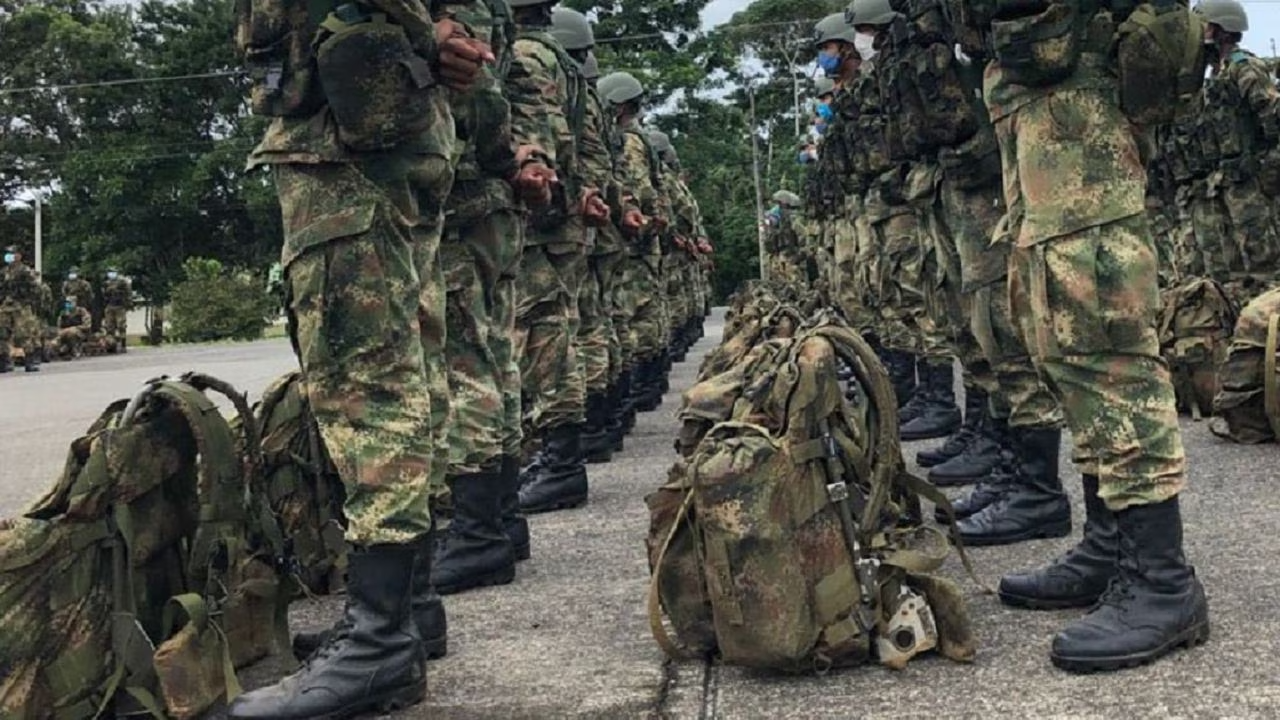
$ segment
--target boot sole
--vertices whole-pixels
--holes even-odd
[[[579,497],[564,499],[536,506],[521,507],[521,511],[527,515],[541,514],[563,510],[576,509],[586,504],[587,500],[587,495]]]
[[[906,441],[917,441],[947,438],[954,434],[959,429],[959,425],[954,426],[944,426],[932,431],[926,432],[901,433],[901,440]]]
[[[1071,534],[1071,521],[1067,521],[1025,530],[1021,532],[997,536],[976,536],[971,538],[960,536],[960,539],[966,547],[985,547],[1014,544],[1039,539],[1047,539],[1063,537]]]
[[[448,643],[447,636],[440,637],[423,641],[423,646],[427,661],[439,659],[446,657],[448,653]]]
[[[955,487],[975,484],[990,475],[990,471],[983,473],[979,473],[963,476],[937,476],[932,473],[928,474],[928,480],[937,487]]]
[[[516,572],[514,564],[510,567],[490,572],[484,575],[469,577],[463,582],[447,585],[436,584],[435,588],[437,593],[443,596],[461,593],[473,589],[510,584],[514,581]]]
[[[426,693],[426,684],[424,680],[411,686],[387,692],[375,697],[364,698],[358,703],[325,715],[317,716],[314,720],[346,720],[373,711],[385,714],[417,705],[425,699]]]
[[[921,457],[918,453],[916,457],[916,464],[922,468],[930,468],[935,467],[959,456],[960,452],[955,455],[940,457],[940,459],[931,457],[927,458]]]
[[[604,464],[612,462],[612,449],[609,450],[602,450],[585,456],[583,461],[587,464]]]
[[[1207,619],[1177,634],[1175,638],[1153,650],[1124,656],[1077,658],[1056,655],[1051,652],[1050,657],[1052,663],[1060,669],[1075,673],[1086,673],[1112,671],[1142,666],[1151,663],[1180,648],[1191,649],[1208,641],[1210,634],[1210,626]]]
[[[516,562],[522,562],[531,559],[531,544],[526,543],[526,544],[513,546]]]

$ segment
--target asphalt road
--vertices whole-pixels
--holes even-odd
[[[1214,439],[1204,424],[1185,422],[1184,435],[1191,462],[1192,486],[1184,496],[1188,552],[1208,589],[1213,615],[1213,639],[1195,652],[1181,652],[1153,666],[1110,675],[1074,676],[1053,669],[1046,656],[1051,636],[1075,613],[1014,611],[983,594],[952,565],[947,570],[968,591],[981,649],[976,663],[961,666],[936,657],[917,659],[902,673],[870,666],[819,677],[781,677],[698,663],[666,663],[649,635],[643,602],[648,572],[642,543],[648,523],[643,497],[662,481],[671,462],[678,392],[691,383],[697,360],[721,330],[713,321],[707,337],[673,373],[673,393],[659,411],[642,416],[624,451],[611,464],[591,467],[592,495],[586,508],[533,518],[534,559],[521,565],[516,584],[449,597],[450,655],[429,665],[430,694],[427,702],[399,718],[673,718],[678,720],[824,718],[1280,718],[1280,677],[1274,659],[1280,632],[1278,558],[1280,554],[1280,447],[1237,447]],[[0,375],[0,515],[14,514],[54,481],[68,445],[111,400],[130,395],[148,378],[196,369],[219,376],[254,394],[293,363],[287,343],[279,342],[132,351],[126,356],[51,365],[38,375]],[[1002,572],[1030,566],[1068,548],[1070,539],[970,550],[981,577],[993,584]],[[297,604],[293,619],[298,628],[331,623],[338,610],[338,598]],[[1065,461],[1063,470],[1074,497],[1077,523],[1083,519],[1077,475]],[[246,674],[249,685],[270,681],[279,671],[268,663]],[[922,444],[907,445],[909,460]]]

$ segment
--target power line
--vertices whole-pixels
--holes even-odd
[[[111,87],[181,81],[241,76],[246,73],[236,70],[194,74],[166,76],[159,76],[56,85],[34,86],[20,88],[0,89],[0,95],[24,94],[45,91],[60,91],[76,90],[105,87]]]

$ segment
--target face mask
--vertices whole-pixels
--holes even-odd
[[[71,280],[75,280],[79,277],[76,273],[72,273],[68,275],[68,279]]]
[[[3,257],[5,264],[13,264],[16,260],[16,254],[6,253]]]
[[[837,55],[829,54],[825,52],[819,54],[817,61],[818,66],[822,69],[825,75],[829,77],[834,77],[838,76],[841,64],[841,58]]]
[[[74,306],[70,303],[66,303],[65,305],[64,303],[64,311],[66,312],[70,312],[72,311]]]
[[[107,278],[111,280],[113,280],[117,278],[117,273],[113,272],[108,272],[107,274]]]
[[[869,60],[875,56],[876,52],[874,48],[875,38],[874,34],[859,33],[855,36],[854,45],[862,59]]]

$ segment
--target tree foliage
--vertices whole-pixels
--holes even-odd
[[[218,340],[250,340],[260,338],[268,323],[267,316],[272,313],[275,303],[262,283],[252,273],[245,271],[229,271],[218,260],[196,257],[183,261],[182,268],[185,278],[174,287],[171,300],[172,337],[180,342],[204,342]]]

